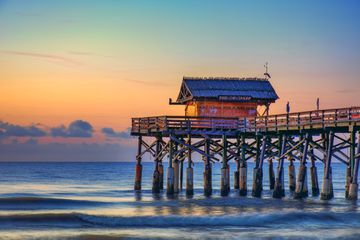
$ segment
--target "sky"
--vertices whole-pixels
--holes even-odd
[[[131,117],[162,115],[181,115],[185,112],[183,106],[168,106],[168,97],[176,98],[183,76],[263,77],[265,61],[269,63],[271,82],[281,99],[271,106],[272,114],[284,112],[286,103],[290,102],[292,111],[310,110],[316,108],[316,100],[319,96],[322,108],[359,106],[360,74],[360,2],[355,0],[291,1],[267,0],[221,1],[204,0],[144,1],[131,0],[115,1],[68,0],[56,1],[34,0],[0,0],[0,161],[131,161],[135,159],[135,139],[129,137]]]

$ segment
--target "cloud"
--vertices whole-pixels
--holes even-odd
[[[52,128],[50,129],[51,136],[56,137],[63,137],[67,138],[68,137],[87,138],[91,138],[93,135],[94,130],[91,124],[85,121],[81,120],[76,120],[72,122],[71,122],[69,126],[67,127],[63,125],[58,127]]]
[[[0,50],[0,53],[11,55],[20,56],[31,57],[43,59],[50,60],[54,61],[58,63],[65,63],[73,65],[81,65],[81,63],[77,61],[70,58],[65,57],[58,55],[49,54],[32,52],[19,51],[5,50]]]
[[[43,130],[33,125],[29,126],[22,126],[0,121],[0,136],[11,137],[42,137],[47,135],[47,133]]]
[[[124,138],[126,139],[131,138],[130,133],[131,128],[129,128],[124,131],[117,132],[112,128],[105,127],[107,128],[102,128],[102,132],[106,137],[115,138]]]

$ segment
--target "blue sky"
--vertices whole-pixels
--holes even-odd
[[[133,142],[124,136],[128,131],[131,117],[164,114],[183,115],[183,108],[167,106],[167,98],[176,97],[182,76],[226,76],[245,77],[262,76],[264,63],[268,62],[273,84],[280,98],[271,108],[272,113],[284,112],[286,102],[290,101],[293,112],[314,109],[316,97],[320,97],[322,108],[346,107],[359,104],[360,48],[360,19],[358,15],[360,8],[360,1],[321,1],[207,1],[203,0],[191,1],[83,1],[0,0],[0,96],[0,122],[29,129],[37,127],[46,134],[39,136],[12,136],[8,133],[3,133],[0,142],[2,149],[19,149],[0,156],[1,162],[7,159],[22,160],[24,144],[31,144],[32,153],[26,152],[33,159],[45,159],[41,152],[47,147],[69,147],[83,149],[84,144],[96,144],[107,159],[129,161],[134,152]],[[72,123],[80,120],[92,126],[91,134],[84,138],[67,132]],[[91,157],[86,150],[78,150],[74,157],[64,155],[64,160],[71,159],[85,160]],[[108,144],[116,144],[118,151],[108,151]],[[61,134],[53,136],[51,129],[58,129]]]

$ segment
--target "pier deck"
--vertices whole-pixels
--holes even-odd
[[[132,122],[131,135],[136,136],[156,136],[161,135],[167,138],[170,134],[181,135],[185,135],[190,134],[194,137],[206,134],[212,137],[220,136],[224,134],[235,137],[240,134],[271,134],[292,131],[302,132],[309,131],[316,131],[320,132],[332,130],[336,132],[349,132],[350,127],[360,126],[360,107],[351,107],[353,108],[330,109],[291,113],[249,118],[195,117],[173,116],[163,116],[136,118],[132,118]]]

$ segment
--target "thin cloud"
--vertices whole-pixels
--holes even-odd
[[[34,125],[28,126],[22,126],[9,123],[0,121],[0,136],[7,137],[42,137],[47,135],[47,133],[43,130],[39,128]]]
[[[77,61],[70,58],[65,57],[58,55],[48,54],[32,52],[18,51],[4,50],[0,50],[0,53],[5,54],[17,56],[21,56],[37,58],[42,59],[50,60],[54,61],[58,63],[65,63],[73,65],[82,65],[81,63]]]
[[[102,133],[107,137],[112,138],[124,138],[126,139],[131,138],[130,132],[131,128],[129,128],[124,131],[121,131],[117,132],[112,128],[106,127],[101,129]]]
[[[91,124],[85,121],[81,120],[77,120],[72,122],[71,122],[69,126],[67,127],[63,126],[53,128],[50,130],[51,136],[56,137],[62,137],[67,138],[71,137],[82,138],[91,138],[93,135],[94,130]]]

